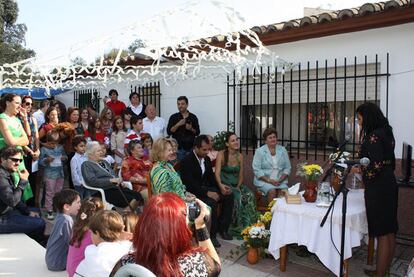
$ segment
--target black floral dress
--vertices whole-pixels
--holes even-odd
[[[194,252],[182,256],[178,258],[178,261],[182,275],[182,276],[187,277],[212,277],[219,276],[222,267],[207,254],[202,252]],[[112,271],[109,277],[115,276],[115,274],[122,266],[127,264],[136,263],[133,253],[126,255],[119,260]]]
[[[370,159],[370,164],[366,167],[362,167],[363,179],[365,187],[365,200],[368,224],[369,235],[372,237],[382,236],[391,233],[396,233],[398,229],[397,218],[398,194],[398,190],[394,173],[395,165],[395,154],[394,156],[395,141],[392,132],[383,128],[379,128],[364,136],[359,154],[361,158],[366,157]]]

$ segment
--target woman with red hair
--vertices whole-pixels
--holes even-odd
[[[218,276],[221,270],[220,259],[209,237],[209,234],[203,218],[209,214],[208,206],[198,199],[196,199],[196,203],[200,208],[200,215],[194,220],[195,230],[195,236],[198,242],[198,246],[194,246],[192,242],[192,232],[189,227],[187,213],[188,210],[185,202],[175,193],[165,192],[150,198],[140,217],[133,236],[133,244],[135,251],[123,257],[114,268],[110,276],[113,276],[120,267],[126,264],[135,263],[145,267],[150,270],[158,277],[199,276]]]

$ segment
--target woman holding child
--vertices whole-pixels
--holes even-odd
[[[228,132],[225,137],[225,142],[226,148],[218,153],[215,168],[215,176],[219,187],[223,194],[224,194],[227,187],[230,187],[234,196],[234,204],[232,222],[229,231],[232,235],[240,237],[241,231],[246,227],[256,222],[257,218],[257,214],[255,200],[253,193],[247,186],[243,185],[243,163],[244,159],[242,154],[239,151],[239,140],[236,134],[232,132]]]
[[[147,181],[147,177],[152,166],[152,163],[148,160],[143,159],[144,155],[144,151],[143,147],[140,142],[141,141],[133,140],[129,142],[128,147],[129,156],[123,160],[122,164],[121,173],[123,179],[132,183],[134,191],[138,191],[144,199],[146,201],[148,198]]]

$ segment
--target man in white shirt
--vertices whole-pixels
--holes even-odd
[[[34,117],[36,118],[39,129],[45,122],[45,114],[50,105],[50,101],[48,100],[42,100],[40,104],[40,105],[39,109],[35,112],[33,114]]]
[[[143,132],[145,133],[149,133],[154,141],[158,138],[165,137],[166,123],[164,119],[158,116],[156,116],[156,109],[154,105],[151,104],[147,105],[147,106],[145,110],[146,116],[148,116],[143,119]]]

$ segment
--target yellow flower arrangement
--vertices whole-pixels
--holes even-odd
[[[305,163],[301,163],[297,165],[297,175],[302,177],[309,181],[314,181],[318,179],[323,173],[323,169],[319,165],[315,164],[309,164],[309,165]]]
[[[245,240],[250,247],[255,247],[255,248],[268,246],[267,245],[270,237],[270,231],[266,229],[265,224],[259,221],[259,222],[245,228],[241,233],[243,240]]]

